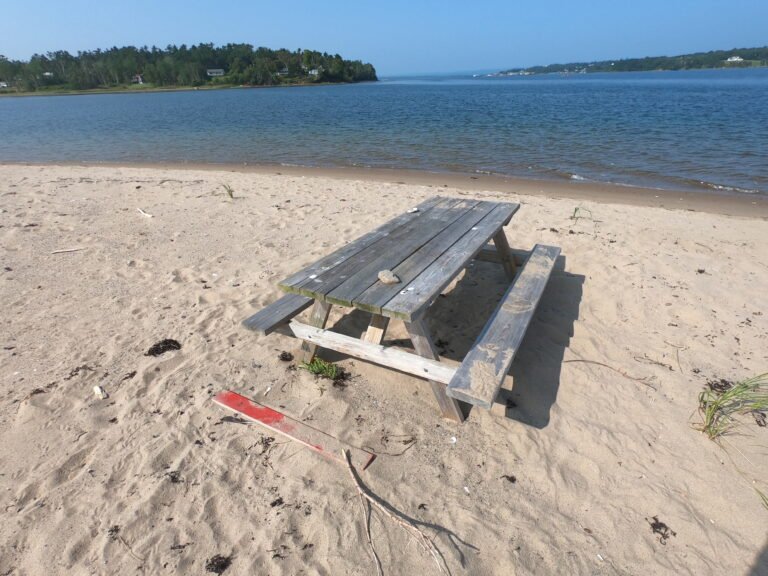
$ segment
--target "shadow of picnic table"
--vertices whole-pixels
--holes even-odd
[[[505,417],[538,428],[544,428],[549,424],[551,407],[556,403],[563,358],[573,333],[574,322],[578,319],[585,276],[566,271],[566,257],[560,255],[535,314],[510,370],[513,383],[512,389],[502,388],[496,401],[505,406]],[[497,263],[474,260],[466,269],[443,293],[429,309],[426,320],[441,358],[462,362],[510,285],[503,270]],[[335,331],[359,337],[367,327],[371,315],[359,310],[353,310],[346,314],[331,328]],[[411,347],[410,340],[386,338],[383,344]],[[346,355],[323,349],[322,356],[331,361],[343,359]]]
[[[754,564],[751,568],[748,576],[768,576],[768,541],[767,541],[761,552],[755,559]]]

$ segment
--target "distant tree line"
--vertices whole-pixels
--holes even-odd
[[[340,56],[309,50],[274,50],[262,47],[256,48],[249,44],[229,44],[217,47],[212,44],[170,46],[164,48],[128,47],[79,52],[75,56],[66,51],[59,51],[33,55],[29,61],[16,61],[0,56],[0,88],[14,88],[23,92],[57,88],[79,90],[117,87],[139,83],[161,87],[233,84],[238,85],[268,85],[325,82],[352,82],[377,80],[375,68],[369,63],[345,60]]]
[[[614,72],[699,69],[712,68],[768,66],[768,47],[760,47],[704,52],[675,56],[666,56],[587,62],[579,62],[522,68],[509,69],[498,73],[502,75],[525,73],[536,74],[566,72]]]

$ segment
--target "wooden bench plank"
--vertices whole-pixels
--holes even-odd
[[[448,250],[439,257],[408,285],[403,287],[393,298],[382,307],[381,314],[390,317],[399,318],[409,322],[413,319],[419,317],[423,312],[439,295],[458,273],[509,220],[519,208],[518,204],[500,203],[476,226],[463,236]]]
[[[490,409],[517,352],[545,288],[560,251],[558,247],[536,245],[521,272],[505,294],[496,310],[449,384],[447,394],[452,397],[484,408]]]
[[[249,329],[265,335],[272,333],[275,329],[306,309],[312,304],[313,299],[303,296],[295,294],[287,294],[259,311],[242,322],[245,327]]]
[[[491,202],[480,202],[392,270],[401,280],[401,284],[388,285],[378,281],[354,299],[353,303],[355,307],[375,313],[380,314],[382,307],[396,295],[457,241],[496,207],[497,203]]]
[[[283,288],[300,284],[311,276],[322,272],[336,266],[408,222],[420,218],[440,202],[446,199],[435,195],[417,206],[417,211],[400,214],[374,230],[339,248],[333,252],[283,280],[279,285]]]
[[[432,210],[433,217],[414,228],[411,233],[399,237],[394,234],[382,240],[371,248],[376,254],[371,260],[359,266],[337,286],[326,294],[326,300],[336,304],[350,306],[360,294],[378,281],[378,272],[385,269],[393,270],[406,259],[452,225],[475,206],[478,202],[473,200],[469,201],[460,200],[455,204],[446,208],[439,214],[441,207],[437,207]],[[403,286],[402,282],[394,286]]]
[[[288,325],[296,337],[315,345],[345,354],[425,379],[441,382],[443,387],[451,380],[457,368],[397,348],[387,347],[330,331],[310,326],[294,320]]]
[[[349,279],[360,279],[364,272],[377,276],[379,270],[386,269],[399,263],[398,255],[412,244],[427,240],[445,226],[446,222],[452,220],[468,209],[464,200],[452,198],[446,198],[416,220],[412,220],[383,237],[340,264],[310,277],[301,283],[290,288],[280,285],[283,289],[326,301],[327,294]],[[352,303],[338,300],[333,303],[345,305]]]

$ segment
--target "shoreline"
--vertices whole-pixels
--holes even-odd
[[[471,191],[483,190],[550,198],[560,198],[593,202],[700,212],[758,219],[768,219],[768,196],[741,193],[682,191],[641,187],[592,181],[576,181],[538,180],[507,176],[450,172],[432,172],[419,170],[351,167],[319,167],[270,164],[234,164],[118,162],[0,162],[0,166],[46,166],[114,168],[149,168],[171,170],[197,170],[221,172],[287,175],[305,177],[323,177],[340,180],[358,180],[396,184],[454,188]]]
[[[363,81],[359,82],[321,82],[286,84],[264,85],[246,85],[230,84],[210,86],[200,86],[196,87],[190,86],[135,88],[122,87],[116,88],[101,88],[82,90],[38,91],[30,91],[18,93],[4,92],[0,94],[0,98],[7,97],[66,96],[95,95],[126,94],[162,93],[171,92],[207,91],[216,90],[241,89],[283,88],[288,87],[304,87],[323,86],[346,85],[372,81]]]

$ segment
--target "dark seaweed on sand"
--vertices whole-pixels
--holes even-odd
[[[150,347],[145,356],[159,356],[168,351],[177,350],[181,350],[181,345],[178,341],[171,339],[165,339],[156,343]]]
[[[652,529],[652,533],[659,536],[659,540],[662,545],[666,545],[667,540],[671,537],[676,536],[676,532],[672,531],[664,522],[659,520],[658,516],[653,516],[652,520],[646,519],[649,523]]]
[[[206,561],[205,568],[207,572],[218,574],[223,574],[226,569],[231,565],[232,561],[232,556],[224,556],[217,554]]]

